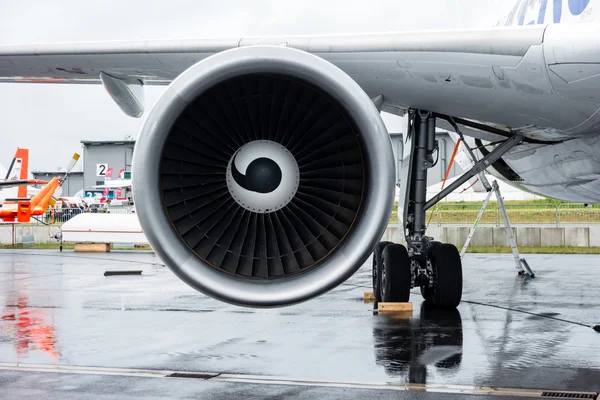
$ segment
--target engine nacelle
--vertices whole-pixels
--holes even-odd
[[[177,276],[199,291],[226,302],[247,306],[268,307],[292,304],[309,299],[330,290],[346,280],[366,261],[387,226],[393,200],[395,169],[389,136],[376,108],[358,84],[334,65],[314,55],[287,47],[254,46],[230,50],[211,56],[191,67],[172,82],[150,113],[136,144],[132,172],[134,197],[140,222],[151,245],[161,259]]]

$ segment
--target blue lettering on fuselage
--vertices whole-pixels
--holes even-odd
[[[525,16],[526,10],[529,0],[523,0],[519,11],[518,21],[518,25],[523,25],[524,23]]]
[[[560,23],[562,16],[562,6],[563,0],[554,0],[553,15],[553,19],[554,23]]]
[[[517,25],[525,25],[526,10],[532,6],[536,0],[518,0],[508,19],[507,24],[515,23],[514,22],[515,13],[517,13]],[[571,15],[576,16],[581,15],[586,9],[589,6],[590,0],[568,0],[568,8]],[[528,21],[526,25],[537,24],[544,24],[548,4],[548,0],[538,0],[540,3],[540,7],[537,19],[537,21]],[[560,23],[562,19],[564,0],[553,0],[553,23]]]
[[[548,0],[542,0],[540,4],[540,9],[538,17],[537,24],[542,24],[544,23],[545,15],[547,7]]]
[[[590,2],[590,0],[569,0],[569,8],[571,13],[575,16],[582,14],[586,9]]]

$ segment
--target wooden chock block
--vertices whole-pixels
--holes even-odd
[[[405,303],[389,303],[379,302],[378,305],[378,312],[383,313],[381,312],[399,313],[397,312],[408,313],[413,313],[413,304],[409,302]]]
[[[110,244],[108,243],[77,243],[74,247],[74,251],[77,252],[110,252]]]
[[[373,292],[364,292],[364,302],[367,303],[371,303],[376,301],[376,300],[375,296]]]

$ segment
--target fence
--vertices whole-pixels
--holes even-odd
[[[69,208],[55,209],[57,210],[50,209],[43,215],[34,218],[31,222],[34,223],[50,225],[53,224],[61,224],[66,222],[78,214],[87,213],[101,213],[124,214],[131,214],[133,212],[133,207],[113,207],[109,208],[91,208],[87,210],[84,210],[80,208]]]
[[[581,224],[579,225],[600,224],[600,205],[587,206],[583,204],[573,203],[549,204],[505,204],[511,224],[520,225],[551,225],[555,226]],[[469,225],[473,224],[483,204],[449,203],[440,203],[427,212],[427,220],[429,224],[441,225]],[[37,221],[31,221],[46,224],[60,224],[66,222],[74,216],[84,212],[127,214],[134,212],[133,207],[112,207],[107,209],[97,208],[84,211],[78,208],[67,208],[59,210],[49,210],[42,216],[36,217]],[[502,226],[502,218],[500,210],[496,203],[489,203],[481,219],[480,224],[492,224],[498,226]],[[397,223],[397,212],[395,207],[391,219],[391,223]]]
[[[543,204],[506,204],[507,213],[511,224],[532,225],[552,225],[557,226],[579,224],[585,225],[590,224],[600,224],[600,205],[588,205],[575,203]],[[427,212],[428,223],[439,225],[458,224],[473,224],[483,204],[464,204],[440,203]],[[491,224],[499,226],[503,223],[501,213],[497,204],[489,203],[480,221],[481,224]]]

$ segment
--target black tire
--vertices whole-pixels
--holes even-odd
[[[425,302],[432,304],[433,304],[433,298],[432,289],[429,288],[425,286],[421,286],[420,288],[421,294]]]
[[[433,248],[431,259],[435,274],[435,286],[431,293],[431,298],[436,306],[442,308],[455,308],[461,303],[463,282],[462,275],[462,265],[459,251],[453,244],[441,244]]]
[[[410,296],[411,282],[411,272],[410,261],[407,250],[404,246],[397,244],[390,244],[383,249],[382,256],[381,295],[383,302],[408,302]]]
[[[372,276],[373,282],[372,286],[373,288],[373,292],[377,302],[381,302],[381,287],[382,259],[382,252],[384,248],[393,242],[384,241],[378,243],[375,247],[373,255]]]
[[[421,286],[420,289],[421,294],[425,301],[429,303],[433,303],[433,298],[432,289],[426,286]],[[430,242],[429,247],[428,256],[431,257],[435,248],[441,245],[442,243],[437,241],[434,241]]]
[[[429,256],[433,255],[432,254],[434,249],[442,244],[441,242],[437,241],[431,241],[429,244]]]

